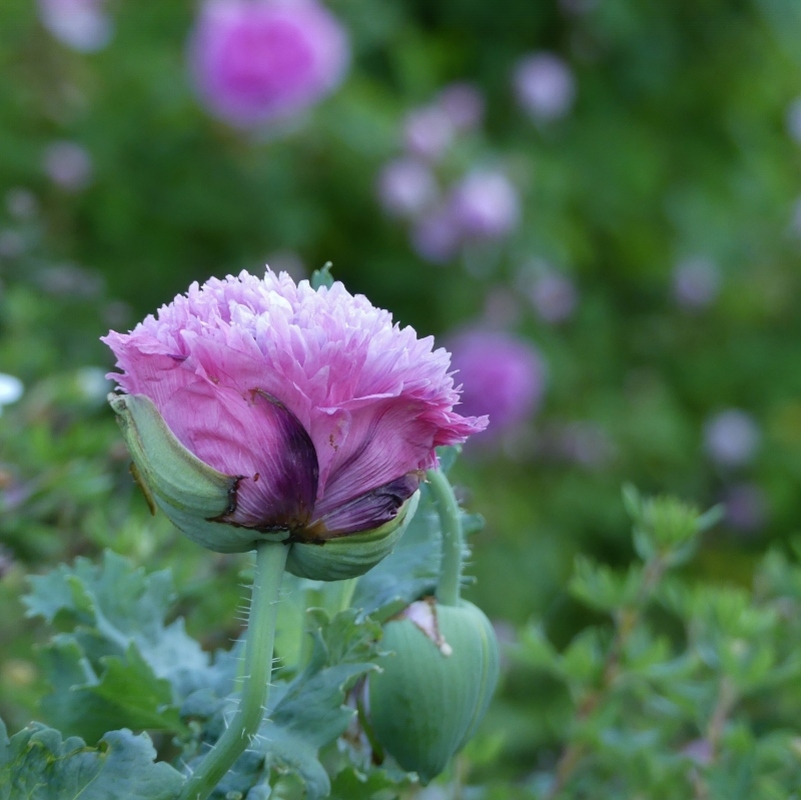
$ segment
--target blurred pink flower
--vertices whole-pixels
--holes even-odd
[[[435,161],[440,159],[451,145],[455,134],[455,127],[448,113],[436,103],[414,109],[406,114],[403,124],[403,133],[405,147],[410,154],[428,160]]]
[[[437,199],[438,189],[434,175],[426,164],[414,158],[404,157],[388,162],[380,172],[377,184],[377,191],[380,203],[386,212],[394,216],[407,217],[416,217],[429,207]]]
[[[263,280],[245,273],[191,288],[127,334],[111,332],[102,340],[114,351],[121,374],[110,374],[125,392],[149,397],[179,441],[204,462],[226,475],[238,476],[235,506],[225,520],[253,530],[290,530],[293,536],[318,540],[370,529],[394,518],[401,504],[416,491],[422,470],[435,464],[435,446],[459,443],[486,426],[485,418],[463,416],[453,410],[460,397],[450,373],[450,355],[443,349],[433,349],[433,337],[418,339],[413,328],[393,325],[391,313],[375,308],[363,295],[352,296],[341,283],[315,291],[306,280],[296,285],[288,275],[267,272]]]
[[[411,243],[414,250],[424,260],[437,264],[444,264],[456,256],[461,245],[461,236],[460,231],[449,209],[445,206],[441,206],[417,219],[411,231]]]
[[[45,173],[57,185],[69,192],[77,192],[88,186],[92,179],[93,167],[90,155],[81,145],[68,141],[56,141],[47,146],[44,152],[43,163]]]
[[[572,106],[575,95],[575,81],[569,66],[559,57],[549,53],[535,53],[524,58],[516,65],[513,81],[518,102],[534,121],[548,121],[557,119],[566,115]]]
[[[768,503],[765,493],[758,485],[751,483],[738,483],[729,487],[726,491],[723,498],[726,523],[735,530],[745,533],[753,533],[764,527],[768,520]]]
[[[38,0],[39,14],[43,26],[57,39],[71,48],[83,52],[93,52],[101,49],[107,45],[113,35],[113,28],[110,18],[105,9],[106,4],[105,0]]]
[[[190,40],[190,58],[192,74],[201,98],[213,114],[236,126],[248,127],[290,116],[305,109],[329,94],[342,82],[349,63],[349,46],[345,30],[333,15],[314,0],[206,0]]]
[[[753,459],[759,447],[761,437],[759,427],[751,415],[739,409],[732,408],[717,413],[706,421],[703,428],[704,444],[707,455],[715,462],[726,467],[735,467],[745,465]]]
[[[699,256],[695,256],[680,261],[673,270],[673,292],[676,302],[683,308],[689,311],[698,311],[711,305],[718,297],[720,290],[721,278],[719,268],[711,259]]]
[[[475,328],[466,330],[448,341],[452,353],[453,365],[458,371],[456,378],[463,386],[461,411],[470,415],[488,415],[490,423],[487,433],[476,439],[495,438],[503,432],[523,422],[533,414],[544,394],[546,379],[545,365],[539,353],[532,343],[502,332]]]
[[[558,324],[570,318],[575,310],[578,300],[578,293],[574,282],[565,275],[548,266],[526,269],[520,271],[517,283],[520,288],[528,297],[538,316],[545,322],[549,324]]]
[[[497,170],[479,169],[468,174],[454,187],[449,200],[449,209],[456,225],[466,239],[487,240],[502,238],[508,234],[517,226],[520,216],[520,203],[517,190],[505,174]]]
[[[481,124],[484,113],[484,100],[482,95],[476,87],[467,82],[458,82],[446,86],[439,94],[437,98],[437,104],[447,117],[455,130],[462,132],[471,131]]]

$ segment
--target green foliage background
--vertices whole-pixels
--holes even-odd
[[[792,0],[530,2],[330,0],[329,6],[350,30],[354,62],[344,87],[288,129],[262,136],[243,135],[210,118],[196,102],[185,68],[185,41],[195,13],[194,3],[117,0],[109,5],[117,30],[109,47],[94,55],[77,54],[49,38],[29,0],[4,0],[0,12],[0,194],[31,191],[38,210],[27,216],[0,207],[0,232],[22,245],[0,255],[0,371],[21,377],[27,393],[0,416],[0,538],[11,562],[0,587],[0,712],[14,731],[27,722],[43,689],[30,646],[41,633],[22,618],[24,574],[106,546],[153,566],[173,566],[190,628],[209,649],[224,644],[234,631],[240,561],[198,553],[159,518],[151,519],[129,483],[126,458],[98,377],[112,365],[98,338],[112,326],[125,329],[197,280],[261,266],[292,251],[312,270],[331,259],[336,276],[424,334],[441,335],[481,316],[493,290],[515,291],[515,275],[530,259],[545,259],[573,278],[581,297],[575,316],[562,326],[547,326],[525,305],[509,325],[540,348],[548,364],[548,394],[528,433],[534,443],[550,426],[590,420],[609,438],[612,456],[598,468],[545,457],[541,450],[468,454],[456,470],[471,509],[484,515],[488,526],[475,537],[470,598],[513,632],[542,620],[558,648],[599,619],[565,589],[577,553],[625,569],[634,555],[619,486],[631,480],[646,492],[670,492],[708,508],[734,483],[752,480],[766,494],[767,520],[755,534],[742,535],[723,522],[704,534],[696,559],[682,568],[690,579],[750,588],[758,560],[770,544],[784,552],[797,530],[801,506],[801,320],[795,308],[801,287],[801,238],[793,212],[801,190],[801,147],[788,133],[785,113],[801,92],[801,6]],[[373,189],[381,164],[400,153],[402,116],[453,80],[472,80],[488,101],[484,128],[456,148],[443,169],[455,175],[471,164],[498,163],[509,170],[523,197],[523,222],[507,244],[437,268],[418,259],[405,231],[381,212]],[[488,765],[469,753],[488,780],[529,773],[536,757],[558,741],[564,703],[542,710],[525,669],[509,678],[488,730],[514,730],[519,739]],[[518,58],[537,49],[556,52],[570,64],[577,81],[576,103],[565,120],[537,128],[515,104],[509,77]],[[731,472],[713,466],[702,450],[702,422],[727,406],[747,409],[761,425],[761,446],[753,464]],[[711,258],[721,267],[722,289],[716,304],[696,315],[678,309],[671,293],[671,272],[678,260],[695,254]],[[68,194],[49,181],[41,167],[44,148],[58,138],[76,141],[91,153],[95,177],[83,192]],[[67,263],[81,267],[66,288],[53,289],[53,273]]]

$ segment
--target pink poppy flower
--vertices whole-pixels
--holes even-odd
[[[349,46],[345,30],[330,12],[314,0],[206,0],[190,40],[190,66],[197,89],[203,101],[212,113],[233,125],[247,127],[287,117],[306,109],[334,90],[343,80],[349,61]]]
[[[416,492],[424,470],[436,463],[435,447],[459,443],[488,424],[486,417],[463,417],[453,409],[460,397],[450,372],[450,355],[443,349],[434,349],[432,336],[419,339],[413,329],[393,324],[391,313],[374,307],[363,295],[351,295],[340,282],[315,290],[307,280],[297,284],[285,273],[277,275],[268,270],[263,279],[245,273],[193,286],[126,334],[111,332],[102,340],[112,348],[122,373],[109,374],[126,394],[149,397],[172,435],[197,458],[225,476],[235,477],[228,509],[210,522],[227,532],[205,545],[221,551],[249,550],[262,534],[289,532],[291,541],[324,542],[379,527],[394,519],[402,505]]]

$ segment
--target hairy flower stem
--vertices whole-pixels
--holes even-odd
[[[442,535],[442,555],[439,580],[436,591],[436,601],[442,605],[451,606],[459,605],[463,548],[463,541],[460,511],[452,488],[446,476],[440,470],[428,470],[427,476],[436,504],[441,523]]]
[[[257,554],[250,613],[245,642],[244,667],[240,702],[233,718],[224,732],[188,780],[179,800],[205,800],[243,752],[247,749],[263,721],[271,677],[275,629],[280,585],[289,549],[284,543],[260,542],[255,550]]]

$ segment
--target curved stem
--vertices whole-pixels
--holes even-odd
[[[436,591],[436,599],[442,605],[453,606],[459,604],[460,592],[463,548],[461,518],[460,510],[452,488],[445,475],[440,470],[428,470],[427,477],[434,496],[441,523],[442,537],[442,554],[439,579]]]
[[[280,585],[289,549],[287,545],[277,542],[263,542],[258,544],[250,614],[246,636],[241,696],[235,715],[224,732],[188,780],[179,800],[205,800],[239,757],[247,748],[263,721],[271,678],[275,629]]]

